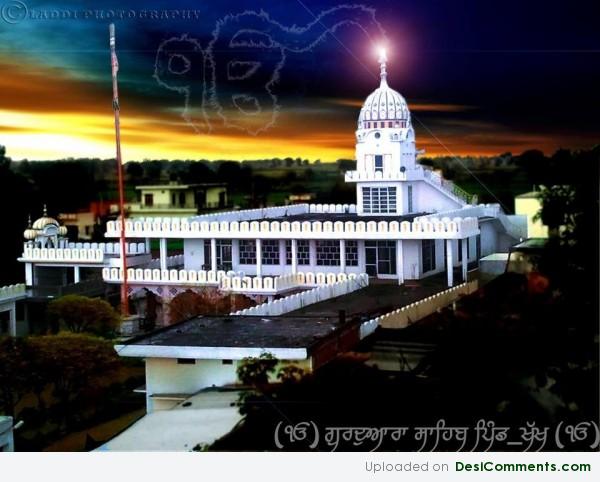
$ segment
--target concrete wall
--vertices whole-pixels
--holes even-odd
[[[451,198],[440,190],[435,188],[426,182],[424,181],[415,181],[413,184],[413,212],[440,212],[458,209],[462,207],[460,203]]]
[[[419,279],[422,267],[420,259],[421,253],[421,240],[403,240],[404,279]]]
[[[210,207],[214,206],[218,206],[219,202],[220,193],[227,191],[225,187],[213,187],[206,189],[206,205]],[[225,193],[225,204],[227,204],[227,196]]]
[[[534,221],[533,219],[537,213],[541,210],[541,201],[536,197],[529,197],[531,196],[523,197],[517,196],[515,199],[515,213],[518,215],[523,215],[527,217],[527,227],[528,237],[533,237],[548,238],[548,228],[539,220]]]
[[[146,363],[147,412],[151,412],[155,410],[169,408],[177,402],[172,400],[155,400],[151,395],[181,394],[191,395],[204,388],[235,383],[237,379],[236,371],[238,362],[234,360],[231,364],[224,364],[222,360],[196,360],[194,364],[179,364],[176,359],[162,358],[147,358]]]
[[[182,400],[205,388],[216,386],[217,387],[238,383],[237,370],[240,360],[228,360],[226,364],[221,360],[195,360],[195,364],[182,364],[171,358],[146,358],[146,386],[147,412],[170,409]],[[277,372],[284,366],[291,365],[297,366],[307,373],[311,371],[311,359],[290,361],[284,360],[280,361],[271,377],[271,381],[276,381]]]
[[[184,269],[189,270],[202,270],[204,263],[204,239],[183,239],[184,255]]]
[[[491,221],[485,221],[480,224],[481,240],[481,256],[484,257],[490,254],[494,253],[498,251],[498,238],[497,229],[494,225],[494,222],[490,220]]]

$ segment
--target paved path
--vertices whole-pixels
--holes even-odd
[[[100,447],[97,451],[190,451],[197,445],[211,444],[217,439],[230,432],[241,419],[238,409],[235,403],[238,399],[239,391],[231,390],[216,390],[212,389],[200,392],[169,410],[160,410],[147,414],[125,431]]]

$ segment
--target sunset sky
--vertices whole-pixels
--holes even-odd
[[[590,147],[600,140],[599,92],[600,78],[600,35],[597,25],[599,2],[527,1],[369,1],[351,8],[338,8],[343,2],[305,0],[267,1],[94,2],[94,10],[85,10],[78,1],[46,2],[34,1],[2,2],[0,25],[0,141],[13,159],[41,160],[74,157],[114,157],[114,142],[107,26],[113,13],[127,18],[116,18],[124,159],[250,159],[291,156],[327,161],[353,157],[355,124],[362,101],[378,84],[377,45],[388,47],[388,83],[406,97],[412,112],[418,146],[431,155],[496,154],[537,148],[549,153],[560,147]]]

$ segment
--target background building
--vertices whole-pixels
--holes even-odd
[[[227,185],[220,183],[180,184],[175,183],[161,185],[142,185],[135,188],[138,193],[139,202],[128,205],[129,214],[131,218],[156,216],[179,217],[188,217],[202,212],[219,209],[223,209],[228,206]]]
[[[515,213],[526,217],[527,221],[527,229],[528,237],[537,238],[548,238],[548,227],[544,225],[540,219],[534,219],[541,210],[542,204],[539,197],[540,193],[539,191],[534,191],[522,194],[515,197]]]

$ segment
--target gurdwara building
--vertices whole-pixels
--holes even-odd
[[[403,96],[388,85],[385,59],[381,59],[380,85],[367,97],[359,113],[356,135],[356,171],[345,172],[345,181],[356,185],[356,204],[307,204],[217,213],[186,218],[147,218],[124,221],[127,241],[159,240],[160,256],[153,266],[130,268],[127,276],[131,293],[144,289],[152,291],[164,299],[175,296],[183,290],[209,285],[230,291],[276,296],[299,285],[338,280],[363,273],[373,278],[396,280],[399,284],[446,272],[448,287],[466,278],[468,269],[481,258],[492,253],[508,251],[509,247],[526,236],[526,220],[522,217],[506,215],[498,204],[475,204],[473,198],[440,175],[417,162],[418,151],[409,108]],[[105,267],[103,275],[107,283],[122,283],[123,273],[118,267]],[[183,240],[183,255],[168,256],[168,240]],[[120,221],[108,222],[106,237],[117,238],[120,233]]]

